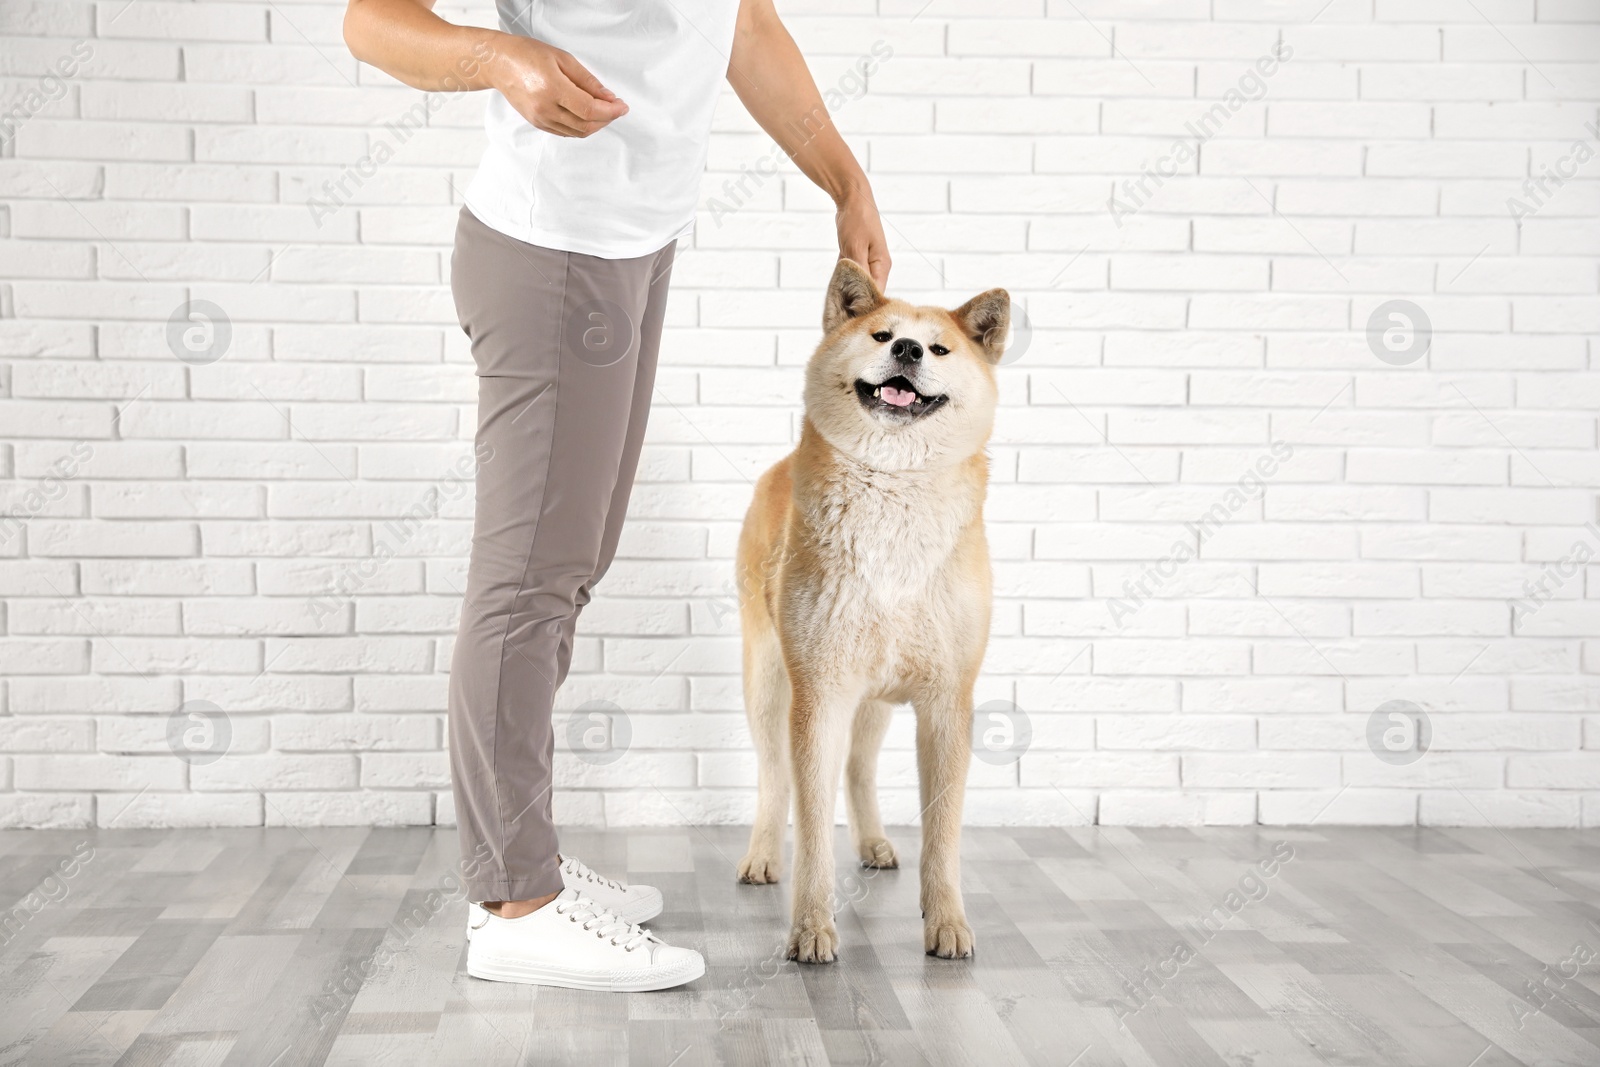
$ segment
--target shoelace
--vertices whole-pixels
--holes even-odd
[[[580,897],[572,901],[556,901],[554,905],[558,914],[565,915],[572,921],[581,923],[584,930],[592,932],[598,937],[609,940],[613,946],[620,945],[630,952],[641,945],[656,941],[654,935],[637,925],[627,923],[614,913],[608,911],[596,902],[587,898]]]
[[[616,881],[599,875],[580,860],[572,857],[563,857],[562,869],[581,879],[600,884],[616,890],[624,890],[624,886]]]

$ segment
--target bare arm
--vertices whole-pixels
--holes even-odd
[[[603,86],[576,58],[559,49],[528,37],[450,23],[432,12],[433,0],[349,0],[343,28],[345,40],[353,56],[413,87],[429,91],[466,91],[496,88],[535,127],[557,135],[585,137],[627,112],[627,105]]]
[[[746,109],[810,180],[830,195],[835,202],[840,255],[864,264],[880,289],[885,288],[891,263],[879,214],[866,175],[835,127],[799,50],[778,16],[772,0],[741,0],[728,78]]]

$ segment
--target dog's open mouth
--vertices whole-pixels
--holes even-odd
[[[947,399],[947,395],[926,396],[918,392],[907,378],[898,375],[879,383],[871,383],[859,378],[855,384],[856,392],[863,406],[870,410],[900,417],[915,418],[928,414],[944,404]]]

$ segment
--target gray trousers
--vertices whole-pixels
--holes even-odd
[[[640,258],[613,260],[530,245],[493,230],[462,209],[456,236],[450,279],[460,322],[470,341],[479,380],[476,509],[470,565],[450,674],[448,727],[452,777],[467,899],[478,901],[522,900],[562,890],[552,816],[553,700],[570,664],[576,621],[617,547],[646,426],[675,243]]]

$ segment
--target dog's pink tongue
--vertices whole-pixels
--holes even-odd
[[[906,407],[912,404],[917,395],[914,391],[900,389],[886,385],[881,389],[881,396],[884,401],[894,406]]]

